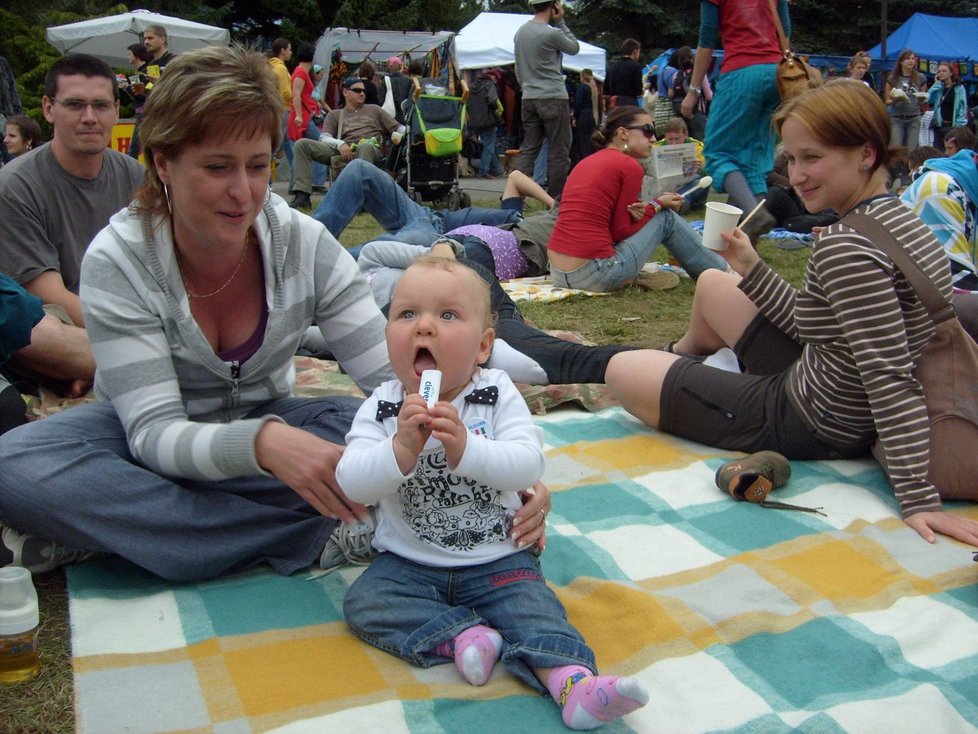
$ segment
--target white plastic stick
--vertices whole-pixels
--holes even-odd
[[[421,375],[420,388],[419,392],[426,402],[428,408],[433,407],[439,398],[442,374],[440,370],[424,370]]]

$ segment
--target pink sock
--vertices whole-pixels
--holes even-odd
[[[436,655],[454,659],[455,655],[455,641],[453,639],[442,643],[435,647],[431,652]]]
[[[484,625],[476,625],[465,630],[454,638],[455,664],[462,678],[472,685],[481,686],[487,682],[495,665],[499,658],[502,645],[502,638],[496,630]]]
[[[599,727],[602,723],[625,715],[645,705],[648,701],[648,690],[635,678],[608,676],[597,676],[583,666],[570,665],[553,669],[548,678],[547,687],[551,695],[561,708],[564,724],[574,730],[590,730]]]

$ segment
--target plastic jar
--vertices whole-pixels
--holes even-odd
[[[38,640],[39,611],[37,594],[29,571],[22,567],[11,566],[0,569],[0,684],[13,684],[31,680],[39,675]]]

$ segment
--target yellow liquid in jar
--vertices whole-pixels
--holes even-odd
[[[36,628],[27,632],[17,635],[0,635],[0,684],[13,684],[33,680],[40,672],[40,662],[38,657],[37,636],[38,632]]]

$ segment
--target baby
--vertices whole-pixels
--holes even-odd
[[[452,259],[426,256],[407,268],[394,290],[387,328],[388,356],[397,379],[379,386],[357,413],[335,476],[349,499],[378,506],[374,545],[381,553],[348,590],[343,609],[348,626],[364,641],[424,668],[454,660],[461,677],[474,686],[483,686],[500,658],[511,672],[539,691],[549,693],[561,709],[563,721],[570,729],[590,730],[645,705],[649,696],[637,679],[597,675],[594,655],[543,578],[537,554],[510,539],[511,517],[521,505],[520,493],[540,479],[544,469],[542,435],[516,388],[504,372],[478,367],[489,357],[494,337],[487,285],[473,270]],[[430,409],[419,391],[424,371],[440,371],[440,394]]]

